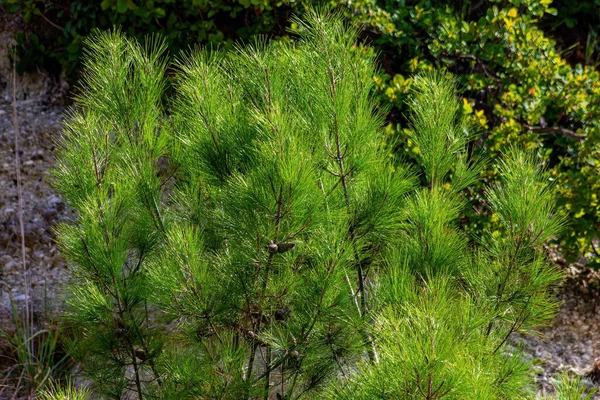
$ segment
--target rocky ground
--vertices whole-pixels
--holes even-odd
[[[54,144],[60,131],[60,123],[64,109],[62,105],[67,88],[59,84],[44,73],[31,73],[17,77],[13,86],[13,70],[8,56],[10,47],[14,45],[12,34],[21,21],[3,14],[0,18],[0,328],[6,327],[5,321],[12,320],[11,303],[17,309],[21,309],[26,300],[34,302],[36,316],[43,314],[45,309],[49,309],[57,292],[55,284],[64,280],[65,266],[53,242],[52,225],[68,214],[60,197],[50,188],[48,171],[54,164]],[[19,140],[22,182],[23,214],[26,263],[29,272],[28,279],[32,292],[28,298],[25,294],[25,278],[21,261],[21,234],[19,221],[15,156],[15,132],[12,119],[12,105],[13,93],[16,98],[19,132]]]
[[[50,178],[49,169],[54,165],[54,141],[59,133],[63,107],[42,103],[37,100],[18,101],[20,128],[20,146],[23,205],[23,214],[26,260],[31,286],[34,291],[32,298],[39,302],[46,296],[49,302],[54,296],[56,284],[63,280],[66,269],[53,241],[52,227],[55,222],[68,214],[61,199],[50,187]],[[2,289],[0,293],[0,318],[5,318],[10,309],[10,298],[19,309],[25,300],[25,278],[21,261],[21,235],[19,223],[14,145],[14,130],[12,126],[10,103],[5,100],[0,100],[0,202],[0,269]],[[42,311],[41,304],[36,304],[36,311]]]
[[[14,144],[14,130],[12,124],[12,111],[8,99],[0,99],[0,331],[5,330],[11,333],[14,329],[13,317],[24,318],[25,304],[30,304],[35,325],[46,327],[52,316],[52,312],[60,307],[60,284],[66,280],[66,264],[60,256],[53,237],[52,227],[56,222],[70,216],[60,197],[49,186],[50,175],[48,171],[54,165],[54,142],[60,131],[63,108],[54,104],[46,103],[38,98],[18,100],[18,106],[22,187],[24,235],[20,234]],[[0,376],[9,375],[2,367],[10,367],[14,361],[5,341],[0,334]],[[27,276],[24,272],[21,254],[21,240],[24,236]],[[0,398],[8,398],[3,396],[2,380],[0,380]]]
[[[56,222],[70,216],[61,199],[50,187],[49,169],[54,165],[54,144],[60,132],[60,124],[64,109],[63,102],[68,88],[42,72],[32,73],[16,77],[15,91],[19,126],[19,138],[22,184],[22,197],[24,233],[22,237],[20,228],[15,157],[15,132],[12,121],[13,71],[8,55],[10,48],[14,45],[13,34],[21,24],[20,19],[13,15],[1,14],[0,19],[0,398],[11,398],[12,381],[6,381],[7,376],[14,377],[14,367],[17,363],[7,340],[14,334],[14,318],[24,318],[25,304],[31,304],[32,318],[37,327],[48,327],[52,312],[60,308],[60,286],[67,278],[66,264],[60,256],[53,239],[52,227]],[[21,238],[25,241],[25,258],[28,275],[24,274],[21,253]]]

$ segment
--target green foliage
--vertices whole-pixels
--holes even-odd
[[[93,35],[87,51],[81,93],[67,118],[55,175],[56,185],[77,213],[77,219],[58,228],[60,247],[71,264],[73,278],[68,319],[72,327],[71,352],[103,396],[118,399],[131,390],[140,398],[382,398],[524,398],[532,394],[529,364],[518,352],[511,354],[504,345],[512,332],[527,333],[548,322],[557,309],[551,292],[562,276],[545,259],[542,244],[562,231],[565,216],[555,212],[554,196],[535,157],[512,146],[500,160],[499,181],[482,192],[498,217],[499,234],[483,229],[477,249],[470,248],[470,237],[456,225],[466,201],[459,193],[478,181],[483,164],[469,154],[470,127],[456,99],[456,88],[450,79],[439,72],[415,76],[411,103],[412,140],[419,145],[422,171],[397,162],[384,142],[384,112],[373,97],[375,66],[374,52],[356,44],[358,34],[334,15],[310,11],[305,20],[292,20],[297,40],[267,44],[263,40],[228,53],[196,49],[175,61],[174,93],[165,109],[165,42],[153,38],[141,45],[117,31]],[[427,186],[418,189],[418,176]]]
[[[42,400],[87,400],[91,398],[91,393],[88,389],[82,388],[76,388],[70,383],[65,384],[67,385],[62,386],[56,382],[51,381],[44,389],[44,390],[40,392],[39,397]]]
[[[511,332],[527,332],[548,322],[556,310],[556,303],[547,296],[560,278],[560,273],[547,265],[540,246],[547,237],[559,234],[565,219],[552,211],[554,200],[552,194],[543,183],[544,179],[535,158],[513,148],[510,155],[503,156],[500,182],[488,190],[487,197],[495,210],[502,216],[503,236],[488,232],[479,239],[481,245],[476,252],[468,251],[468,237],[457,228],[455,222],[465,200],[459,194],[464,177],[473,175],[473,169],[457,173],[447,182],[430,179],[430,186],[411,195],[407,209],[407,220],[399,234],[379,277],[376,296],[381,300],[375,314],[374,335],[380,354],[380,363],[358,366],[358,372],[334,385],[327,398],[365,399],[382,398],[420,399],[533,398],[529,364],[517,349],[508,354],[504,346]],[[458,113],[458,106],[450,106],[454,93],[451,83],[440,74],[415,77],[411,103],[413,139],[428,146],[420,146],[424,170],[444,171],[462,162],[466,149],[447,151],[448,157],[439,157],[437,148],[428,142],[446,143],[447,149],[468,137]],[[443,113],[440,106],[450,105]]]
[[[567,30],[567,36],[572,35],[580,38],[584,35],[585,42],[576,43],[576,47],[579,49],[586,47],[585,52],[576,56],[584,56],[583,60],[590,65],[590,55],[599,50],[597,39],[597,35],[600,28],[600,0],[581,1],[567,0],[563,0],[555,3],[556,9],[552,14],[550,19],[547,15],[542,21],[544,28],[556,35]]]
[[[60,0],[4,0],[0,5],[8,12],[20,12],[26,25],[25,32],[17,33],[19,66],[19,73],[42,66],[56,73],[63,71],[72,79],[80,66],[80,61],[85,40],[95,29],[110,29],[114,26],[119,26],[130,36],[140,39],[149,34],[160,33],[166,40],[170,50],[174,52],[187,49],[194,43],[223,44],[229,48],[236,39],[247,39],[256,34],[283,34],[292,10],[301,11],[311,0],[290,1],[284,0],[188,0],[175,2],[171,0],[147,0],[141,1],[121,0],[66,1]]]
[[[551,8],[550,1],[538,0],[526,1],[459,2],[421,1],[408,3],[363,0],[347,2],[349,18],[364,26],[380,47],[385,71],[376,80],[381,97],[395,107],[391,115],[392,124],[388,127],[391,145],[397,146],[399,154],[420,160],[419,149],[402,120],[396,116],[406,113],[406,102],[413,84],[412,74],[436,68],[443,68],[455,74],[464,93],[463,112],[480,130],[480,144],[492,161],[486,173],[486,180],[497,180],[497,157],[515,144],[534,150],[550,168],[550,178],[560,196],[559,205],[568,211],[571,229],[560,237],[565,254],[570,260],[583,255],[594,255],[592,262],[599,263],[598,250],[592,244],[600,229],[600,170],[600,99],[599,72],[592,66],[567,64],[555,47],[556,43],[545,35],[538,25],[541,18],[545,18],[544,27],[558,10]],[[498,219],[487,207],[477,187],[474,192],[467,192],[473,208],[461,217],[470,230],[478,231],[489,224],[493,227]]]
[[[101,383],[101,393],[118,399],[127,386],[124,376],[132,367],[136,385],[141,388],[142,373],[148,369],[156,375],[152,357],[161,350],[162,342],[160,333],[150,325],[147,301],[151,288],[147,285],[146,265],[163,232],[160,192],[161,179],[158,169],[158,161],[166,152],[166,134],[161,103],[165,83],[164,72],[167,64],[162,56],[165,46],[163,40],[149,39],[143,46],[124,39],[119,32],[93,35],[87,50],[86,70],[83,76],[81,93],[76,99],[78,107],[72,110],[65,124],[64,135],[55,172],[55,183],[78,216],[76,224],[63,224],[57,230],[61,251],[72,264],[73,285],[68,319],[76,339],[69,350],[77,359],[86,359],[86,372]]]
[[[592,400],[597,392],[597,388],[591,387],[585,383],[581,377],[567,372],[562,372],[557,378],[553,380],[553,385],[556,391],[556,395],[550,398],[555,398],[559,400]]]
[[[367,274],[381,259],[403,196],[415,183],[402,169],[392,171],[388,155],[380,145],[382,115],[375,110],[371,93],[374,60],[353,45],[357,35],[338,21],[312,15],[309,23],[295,21],[301,39],[299,46],[257,44],[224,57],[195,52],[184,59],[179,76],[173,117],[176,145],[172,159],[179,159],[178,172],[182,178],[172,199],[182,208],[173,218],[180,223],[171,228],[164,255],[152,271],[160,303],[174,310],[174,317],[183,315],[202,355],[213,358],[228,354],[228,378],[239,384],[227,386],[226,396],[233,399],[268,391],[270,371],[275,371],[281,380],[280,394],[288,398],[315,393],[347,363],[358,357],[365,346],[371,360],[377,357],[363,323],[368,320]],[[195,368],[187,373],[193,382],[198,381]],[[211,397],[210,393],[197,388],[199,397]],[[215,371],[203,373],[209,383]],[[214,387],[225,387],[221,376]],[[191,268],[187,264],[189,259],[199,260]],[[245,379],[233,373],[246,370]],[[180,299],[172,294],[182,291],[186,293]],[[256,377],[250,372],[258,367]]]

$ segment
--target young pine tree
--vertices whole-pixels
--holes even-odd
[[[170,381],[166,392],[207,398],[218,392],[231,399],[279,396],[289,399],[314,395],[334,377],[347,374],[351,364],[364,356],[376,363],[377,351],[370,333],[370,288],[373,276],[398,225],[403,196],[414,186],[414,179],[402,169],[394,170],[382,143],[382,116],[372,99],[373,58],[354,45],[357,35],[335,18],[313,14],[306,22],[296,20],[299,43],[267,45],[261,42],[226,55],[197,51],[180,60],[174,105],[171,158],[177,170],[162,255],[150,271],[155,301],[175,319],[188,342],[184,352],[178,344],[171,347],[178,350],[163,359],[169,375],[179,379]]]
[[[368,399],[381,398],[416,399],[518,399],[533,398],[535,394],[529,363],[517,348],[507,347],[507,341],[513,332],[529,333],[552,318],[557,305],[552,296],[552,290],[560,280],[561,274],[546,261],[542,244],[561,230],[565,218],[554,210],[554,197],[535,158],[515,148],[509,148],[500,169],[502,182],[486,191],[491,206],[502,224],[501,231],[489,232],[476,239],[478,246],[473,249],[464,233],[458,230],[457,221],[465,203],[459,192],[478,178],[479,163],[468,156],[468,127],[461,117],[453,83],[440,74],[417,76],[411,104],[413,139],[420,151],[419,155],[427,186],[416,191],[406,198],[401,227],[397,232],[377,279],[378,310],[373,314],[376,341],[381,361],[376,365],[362,364],[351,377],[331,386],[328,397],[334,399]]]
[[[161,100],[164,93],[166,60],[162,55],[165,49],[163,41],[152,39],[143,46],[126,39],[118,32],[95,34],[89,39],[80,95],[75,98],[75,106],[67,115],[54,173],[56,186],[77,215],[74,223],[63,223],[58,229],[58,240],[63,256],[70,262],[72,278],[67,319],[74,335],[70,353],[84,364],[84,374],[99,384],[95,390],[109,398],[120,399],[126,393],[133,390],[142,398],[146,381],[160,382],[160,377],[153,360],[162,348],[162,331],[153,324],[148,298],[150,291],[146,269],[165,232],[161,193],[160,158],[166,154],[166,127]]]
[[[455,225],[464,204],[458,193],[477,179],[480,164],[468,154],[468,128],[461,118],[453,83],[438,73],[419,77],[411,106],[415,140],[421,151],[425,187],[417,188],[417,173],[406,166],[393,166],[383,135],[384,115],[372,97],[374,58],[356,42],[358,34],[333,15],[309,12],[305,21],[294,20],[297,42],[258,43],[227,53],[197,49],[175,61],[174,94],[167,111],[163,106],[166,67],[163,42],[152,40],[143,47],[117,32],[95,35],[90,41],[82,90],[68,118],[55,175],[57,185],[77,214],[76,220],[59,228],[61,248],[73,267],[69,317],[73,330],[72,352],[103,396],[121,399],[131,391],[138,398],[258,399],[339,398],[474,399],[527,397],[532,383],[526,360],[505,346],[511,332],[527,332],[549,320],[555,307],[549,292],[561,276],[546,263],[540,245],[562,227],[562,218],[553,213],[553,199],[533,158],[513,148],[502,166],[503,183],[488,190],[490,201],[504,228],[481,238],[476,249]]]

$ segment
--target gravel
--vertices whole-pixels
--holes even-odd
[[[50,186],[50,175],[49,170],[54,164],[54,140],[59,135],[63,109],[60,105],[46,104],[40,101],[19,101],[17,109],[20,127],[20,147],[23,207],[24,236],[26,259],[32,290],[30,296],[35,303],[35,313],[40,316],[48,308],[51,302],[58,299],[59,288],[66,276],[66,265],[60,256],[54,240],[53,227],[55,223],[70,216],[60,197]],[[11,319],[11,298],[17,309],[21,309],[26,298],[24,273],[21,261],[21,234],[19,221],[14,146],[14,129],[12,125],[12,112],[10,103],[5,99],[0,99],[0,109],[6,117],[0,117],[0,195],[0,323]]]

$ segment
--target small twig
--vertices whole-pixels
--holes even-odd
[[[64,31],[65,28],[58,25],[52,21],[50,20],[40,11],[39,14],[47,23],[56,28],[62,31]]]
[[[271,364],[272,360],[271,346],[267,345],[266,352],[266,357],[264,357],[265,363],[265,367],[266,371],[265,372],[266,378],[264,384],[264,400],[268,400],[269,399],[270,389],[270,380],[272,368]]]
[[[353,299],[358,312],[360,317],[362,317],[362,314],[360,306],[358,302],[357,295],[353,288],[347,273],[345,273],[346,280],[350,289],[351,293]]]
[[[23,381],[26,368],[23,368],[20,375],[18,380],[12,397],[11,400],[17,400],[17,396],[20,391],[21,386],[21,382]],[[31,399],[31,397],[28,398]]]
[[[555,127],[550,127],[534,126],[523,124],[526,129],[533,132],[546,133],[558,133],[563,134],[579,141],[580,142],[584,142],[585,138],[573,131],[565,128]]]
[[[594,241],[591,242],[591,247],[594,253],[597,257],[600,257],[600,254],[594,243]]]
[[[155,18],[154,20],[157,25],[162,29],[165,29],[163,25],[160,22],[158,18]]]
[[[423,397],[423,398],[427,399],[427,395],[423,390],[421,387],[421,379],[420,374],[417,367],[415,367],[414,370],[415,370],[416,378],[416,385],[418,390]]]
[[[488,66],[479,58],[473,55],[455,55],[453,56],[444,51],[444,56],[451,57],[455,57],[463,59],[469,59],[474,61],[481,69],[486,76],[492,79],[497,83],[501,84],[501,80],[499,76],[493,71],[489,70]]]
[[[469,13],[471,14],[481,7],[485,2],[484,0],[481,0],[476,3],[470,6],[469,9]]]

